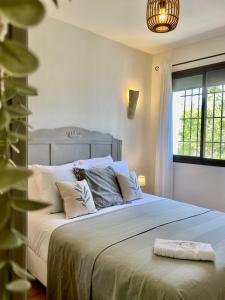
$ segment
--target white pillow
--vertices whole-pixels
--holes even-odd
[[[128,161],[124,160],[120,160],[122,161],[118,161],[114,162],[111,164],[110,165],[116,174],[123,174],[127,175],[129,174],[129,170]]]
[[[97,212],[93,198],[90,190],[86,180],[82,180],[84,181],[77,181],[73,183],[71,182],[58,182],[56,183],[62,197],[64,201],[64,210],[67,219],[74,218],[80,216]]]
[[[117,174],[124,174],[128,175],[129,174],[129,170],[128,161],[124,160],[120,160],[122,161],[117,161],[110,163],[109,162],[109,161],[104,164],[105,163],[101,164],[87,164],[82,166],[78,164],[74,164],[74,167],[81,169],[85,169],[89,170],[94,169],[103,169],[110,166],[114,171]]]
[[[32,168],[35,173],[35,182],[37,186],[39,193],[39,200],[45,202],[52,204],[45,211],[52,213],[63,212],[63,202],[61,198],[60,194],[56,186],[56,181],[63,181],[74,182],[75,178],[73,173],[74,163],[67,164],[56,166],[49,166],[33,165]]]
[[[40,199],[38,187],[36,183],[36,179],[35,179],[37,174],[36,173],[33,167],[32,166],[28,166],[29,169],[33,171],[33,172],[32,176],[28,177],[28,199],[33,200],[40,200],[39,197]]]
[[[95,158],[84,160],[79,160],[74,163],[74,167],[82,169],[100,168],[104,168],[109,166],[113,161],[112,157],[109,154],[109,156],[97,158]]]
[[[123,198],[125,202],[128,202],[142,198],[143,198],[143,196],[135,171],[130,171],[128,175],[120,174],[117,175],[117,179],[120,187]]]

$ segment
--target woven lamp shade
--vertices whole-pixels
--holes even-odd
[[[147,24],[149,29],[154,32],[159,33],[163,33],[168,32],[174,30],[177,26],[179,19],[179,0],[148,0],[147,7]]]

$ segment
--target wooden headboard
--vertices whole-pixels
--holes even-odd
[[[29,132],[28,153],[28,164],[57,165],[64,164],[75,160],[106,156],[110,154],[115,161],[121,160],[122,141],[114,138],[113,136],[95,131],[91,131],[77,127],[62,127],[64,128],[50,129],[43,129]]]

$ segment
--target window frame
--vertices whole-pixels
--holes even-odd
[[[203,165],[222,167],[225,167],[225,160],[204,158],[203,156],[204,152],[204,147],[206,131],[206,105],[207,97],[206,80],[206,76],[207,72],[212,71],[219,70],[225,68],[225,62],[221,62],[221,63],[212,64],[190,69],[179,71],[173,72],[172,75],[172,80],[186,77],[198,75],[202,75],[203,76],[202,99],[202,110],[201,127],[200,150],[200,155],[199,157],[193,156],[173,155],[173,162]]]

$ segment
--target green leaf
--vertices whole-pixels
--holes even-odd
[[[35,55],[28,50],[27,50],[25,46],[20,43],[13,40],[5,40],[4,42],[0,42],[0,64],[7,74],[12,75],[16,77],[22,77],[36,70],[38,66],[38,61]]]
[[[29,116],[31,113],[31,111],[25,107],[21,105],[12,105],[7,107],[7,111],[10,113],[11,118],[23,118]]]
[[[10,23],[18,27],[25,28],[29,26],[33,26],[41,21],[45,13],[45,10],[43,5],[40,1],[36,0],[0,0],[0,15],[10,21]]]
[[[1,97],[1,99],[4,103],[5,102],[15,97],[16,93],[16,89],[12,87],[6,87],[6,89],[4,93],[4,97]]]
[[[2,107],[0,110],[0,130],[8,127],[10,123],[11,120],[10,115],[7,110]]]
[[[14,136],[15,137],[11,136],[8,136],[7,138],[9,143],[14,144],[19,142],[19,139],[18,138]]]
[[[15,210],[24,212],[29,211],[33,211],[45,208],[49,206],[51,204],[36,201],[24,199],[16,199],[15,197],[11,203],[11,205]]]
[[[10,263],[12,267],[13,272],[19,277],[24,279],[25,278],[29,279],[30,280],[34,280],[34,277],[23,268],[19,266],[16,262],[12,261],[10,261]]]
[[[31,287],[31,285],[29,281],[22,279],[19,279],[15,280],[11,282],[6,285],[6,289],[11,292],[17,292],[21,293],[26,291],[30,289]]]
[[[22,125],[31,129],[33,129],[33,127],[25,121],[22,119],[16,119],[15,118],[14,123],[19,123],[17,124]]]
[[[7,265],[8,261],[4,260],[2,261],[0,261],[0,271],[2,269]]]
[[[1,228],[5,225],[8,220],[10,216],[10,206],[8,201],[1,201],[0,217],[0,228]]]
[[[6,82],[6,86],[10,89],[14,89],[18,95],[25,96],[35,96],[39,93],[37,93],[37,89],[35,88],[22,83],[14,80],[10,80]]]
[[[6,229],[1,231],[0,242],[0,250],[11,250],[19,247],[23,245],[24,244],[24,240],[18,235],[16,231],[12,229],[13,230]]]
[[[5,101],[7,101],[15,97],[16,95],[16,90],[12,87],[10,88],[6,88],[5,93],[4,97],[5,95]]]
[[[16,165],[12,159],[8,159],[9,166],[10,164],[12,167],[16,167]]]
[[[5,168],[8,164],[8,159],[4,156],[0,156],[0,169]]]
[[[17,138],[15,139],[26,141],[27,140],[27,136],[16,132],[10,132],[9,135],[10,139],[13,138],[11,139]]]
[[[32,171],[25,168],[8,168],[6,169],[0,169],[0,192],[3,193],[8,191],[9,189],[10,191],[11,186],[16,184],[24,180],[30,176],[31,174],[32,176]]]
[[[26,192],[27,190],[27,180],[24,180],[16,184],[13,184],[11,187],[11,188],[16,190],[20,191],[24,192],[22,191]]]
[[[16,146],[11,143],[10,142],[10,146],[15,153],[19,154],[20,152],[20,151]]]

